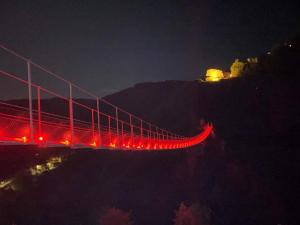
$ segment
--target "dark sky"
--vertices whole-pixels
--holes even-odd
[[[258,55],[266,51],[274,45],[299,32],[300,24],[299,3],[286,1],[277,2],[268,0],[234,1],[207,0],[199,1],[160,1],[126,0],[70,1],[63,0],[57,1],[28,1],[2,0],[0,4],[0,39],[1,43],[43,65],[47,65],[49,68],[99,95],[107,94],[133,85],[138,82],[166,80],[173,79],[192,80],[200,77],[208,67],[218,67],[226,70],[235,58],[242,58]]]

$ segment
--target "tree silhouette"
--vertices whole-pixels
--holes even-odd
[[[233,63],[230,68],[231,76],[232,77],[236,77],[240,75],[243,71],[245,66],[245,63],[242,62],[237,59],[233,62]]]
[[[200,207],[200,206],[196,204],[192,204],[191,206],[187,206],[182,202],[179,207],[175,214],[174,225],[208,225],[210,224],[211,216],[211,211],[209,208],[205,207]]]
[[[130,212],[127,212],[117,208],[107,208],[100,216],[99,221],[99,225],[131,225],[133,224],[131,220],[130,219]]]

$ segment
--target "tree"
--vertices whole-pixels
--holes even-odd
[[[240,76],[244,69],[245,65],[246,64],[240,61],[238,60],[240,59],[236,59],[232,64],[230,68],[231,73],[231,77],[236,77]]]
[[[100,215],[99,224],[100,225],[131,225],[133,224],[131,220],[130,219],[130,212],[127,212],[117,208],[108,208]]]
[[[187,206],[182,202],[179,207],[179,208],[175,213],[174,225],[208,225],[210,224],[211,216],[211,211],[209,208],[205,207],[200,207],[200,206],[196,204],[192,204],[191,206]]]

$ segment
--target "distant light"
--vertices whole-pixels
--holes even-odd
[[[223,71],[218,69],[208,69],[206,73],[206,81],[212,82],[216,82],[219,81],[224,78]]]
[[[41,135],[38,139],[39,141],[43,141],[44,139]]]
[[[271,55],[271,52],[267,52],[268,55]]]
[[[292,47],[292,45],[290,44],[287,46]]]

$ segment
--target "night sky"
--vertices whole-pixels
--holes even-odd
[[[0,4],[0,42],[22,54],[43,65],[99,95],[104,95],[133,85],[140,82],[177,79],[184,80],[194,80],[203,75],[208,67],[216,67],[227,70],[234,59],[260,55],[272,47],[299,32],[300,24],[300,14],[299,3],[286,1],[281,2],[252,0],[248,1],[221,1],[214,0],[192,1],[148,1],[136,0],[128,1],[122,0],[74,1],[28,1],[2,0]]]

